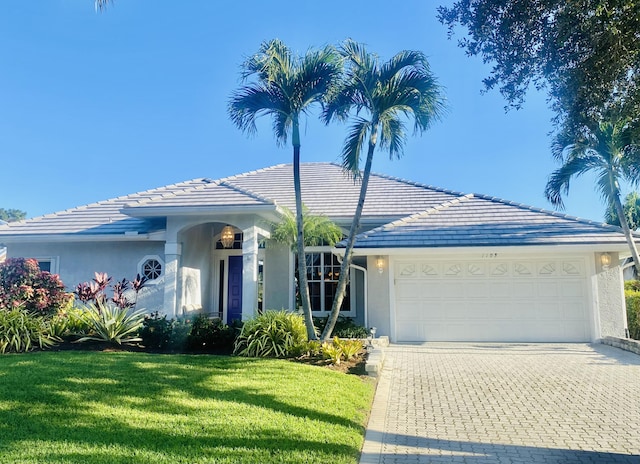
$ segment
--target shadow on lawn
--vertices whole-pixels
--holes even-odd
[[[237,456],[254,454],[257,459],[265,453],[280,455],[278,462],[295,462],[296,453],[334,460],[338,456],[357,457],[360,449],[355,445],[302,439],[291,431],[272,427],[259,427],[254,430],[241,430],[219,423],[214,431],[203,425],[171,429],[155,423],[137,424],[106,413],[96,419],[90,405],[124,406],[144,414],[149,413],[157,421],[176,419],[177,423],[193,421],[188,417],[203,413],[199,401],[221,401],[220,414],[237,404],[258,407],[284,415],[283,420],[302,418],[301,426],[314,427],[321,431],[331,424],[363,432],[362,424],[325,412],[288,403],[260,389],[233,385],[234,371],[251,369],[255,378],[273,376],[273,369],[283,369],[274,377],[286,382],[297,382],[285,364],[273,364],[268,371],[263,364],[250,359],[206,356],[172,356],[123,353],[96,356],[74,351],[63,356],[46,353],[4,358],[0,372],[0,457],[15,444],[28,440],[71,443],[87,450],[121,447],[124,454],[121,462],[149,462],[150,453],[159,453],[176,462],[186,462],[195,457],[214,456],[222,462],[245,462]],[[68,451],[59,451],[46,457],[56,462],[97,462],[105,462],[104,458],[82,453],[70,446]],[[253,409],[250,414],[260,414],[260,410]]]

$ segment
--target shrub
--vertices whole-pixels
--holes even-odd
[[[128,309],[134,307],[137,302],[138,295],[148,279],[138,274],[132,282],[125,278],[111,285],[112,279],[107,273],[95,272],[92,281],[78,284],[74,292],[78,300],[83,303],[103,304],[109,301],[113,303],[118,307],[122,309]],[[112,297],[108,299],[106,293],[108,287],[112,288]]]
[[[91,341],[101,341],[119,344],[137,342],[142,340],[134,335],[136,335],[144,320],[144,311],[140,310],[136,311],[118,307],[115,303],[110,302],[98,303],[88,305],[85,315],[88,322],[91,328],[91,335],[85,336],[79,339],[78,342]]]
[[[47,272],[41,271],[36,259],[11,258],[0,264],[0,308],[10,309],[19,307],[30,313],[45,315],[54,315],[58,310],[68,307],[73,298],[71,294],[66,292],[63,284],[58,275]]]
[[[206,315],[202,314],[197,316],[193,319],[190,332],[187,341],[187,349],[192,351],[219,352],[232,352],[237,332],[237,328],[224,324],[219,318],[210,318]]]
[[[188,343],[188,339],[192,328],[192,324],[190,320],[186,319],[178,319],[176,320],[172,320],[172,329],[169,342],[167,347],[170,351],[181,352],[186,351]]]
[[[333,335],[341,338],[368,338],[369,332],[366,328],[355,323],[352,318],[339,317],[336,322],[333,332]],[[314,318],[314,324],[322,331],[326,324],[328,318]]]
[[[56,338],[50,335],[47,322],[40,316],[30,313],[22,308],[18,307],[0,311],[0,353],[13,352],[24,352],[29,351],[37,347],[44,349],[53,346],[57,342]]]
[[[171,341],[171,337],[175,320],[171,319],[167,319],[167,315],[160,315],[158,311],[145,315],[140,329],[138,334],[144,346],[151,349],[157,349],[162,350],[167,349]]]
[[[343,356],[343,352],[339,345],[334,342],[324,342],[322,345],[322,354],[324,359],[329,359],[333,365],[339,365]]]
[[[281,358],[293,356],[301,351],[301,346],[305,345],[307,337],[304,319],[300,314],[283,311],[268,310],[245,323],[235,343],[234,353],[242,356],[253,357],[277,357]]]
[[[52,316],[48,322],[51,335],[64,339],[75,338],[89,334],[91,330],[91,326],[86,316],[86,311],[84,308],[70,307],[70,308],[59,310],[56,314]]]
[[[627,290],[627,284],[625,281],[625,295],[627,315],[627,322],[630,338],[640,340],[640,291]],[[631,282],[637,282],[636,280]]]
[[[339,347],[343,354],[344,360],[349,360],[353,358],[363,349],[363,345],[362,341],[358,339],[354,339],[342,340],[335,336],[333,343]]]

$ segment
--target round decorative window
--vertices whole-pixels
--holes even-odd
[[[143,276],[150,280],[154,280],[158,278],[162,273],[162,264],[159,260],[155,259],[147,259],[142,265],[142,272]]]

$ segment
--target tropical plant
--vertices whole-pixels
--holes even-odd
[[[603,121],[586,121],[579,132],[566,128],[557,135],[552,145],[552,155],[563,165],[550,175],[545,191],[546,198],[557,208],[564,208],[562,194],[568,193],[571,180],[588,172],[596,174],[596,188],[606,203],[613,206],[619,219],[626,218],[620,197],[620,182],[624,180],[636,186],[640,178],[639,164],[640,154],[640,131],[628,118],[614,119]],[[635,269],[640,272],[640,260],[628,221],[624,220],[620,222],[634,261]]]
[[[623,207],[624,216],[631,230],[636,230],[640,228],[640,194],[635,191],[626,195]],[[609,224],[621,227],[621,224],[615,209],[614,205],[609,205],[605,213],[605,222]]]
[[[112,291],[112,296],[109,300],[116,304],[119,308],[126,309],[134,307],[136,305],[139,293],[142,289],[147,281],[147,277],[138,274],[132,282],[125,278],[111,285],[112,279],[107,273],[101,272],[95,272],[92,281],[80,283],[76,287],[74,293],[79,301],[85,304],[90,303],[105,303],[108,299],[106,294],[107,288],[111,287]]]
[[[303,235],[305,247],[326,245],[332,246],[344,237],[342,231],[338,225],[325,216],[321,215],[316,215],[309,213],[308,208],[303,205]],[[295,252],[297,249],[297,226],[295,214],[289,209],[283,206],[281,220],[276,223],[271,223],[272,232],[270,240],[274,242],[290,246],[291,250]]]
[[[283,358],[292,356],[304,351],[300,348],[306,344],[307,336],[304,318],[299,314],[286,311],[267,310],[254,318],[246,321],[235,343],[234,353],[241,356],[252,357],[272,357]]]
[[[0,308],[10,309],[20,307],[26,311],[43,315],[54,315],[58,310],[68,307],[73,298],[71,294],[65,291],[65,287],[58,275],[40,270],[37,260],[28,258],[10,258],[0,264]]]
[[[352,339],[340,339],[337,335],[334,339],[333,344],[340,348],[341,351],[345,360],[351,360],[362,350],[364,346],[362,340]]]
[[[0,311],[0,353],[13,352],[25,352],[37,348],[44,349],[55,345],[58,339],[50,334],[50,329],[45,319],[20,307],[14,307],[6,310]]]
[[[87,306],[85,316],[91,329],[91,334],[78,339],[77,342],[94,341],[101,341],[119,344],[138,342],[142,339],[136,336],[143,323],[145,314],[143,310],[133,311],[127,308],[118,307],[114,302],[96,302]]]
[[[88,335],[91,330],[91,326],[86,317],[86,309],[77,307],[70,307],[58,311],[57,313],[47,320],[49,327],[49,332],[51,335],[62,339],[77,338]]]
[[[256,131],[256,118],[267,115],[272,117],[274,134],[278,143],[284,145],[290,133],[293,149],[293,174],[296,208],[298,268],[303,309],[308,339],[317,339],[313,326],[308,287],[306,279],[302,201],[300,173],[300,117],[308,113],[312,105],[323,100],[341,75],[342,70],[340,57],[332,47],[326,47],[319,51],[309,50],[303,57],[295,56],[285,44],[276,38],[262,44],[258,53],[247,59],[242,66],[243,70],[242,75],[244,81],[255,76],[255,81],[248,83],[232,94],[228,109],[229,115],[234,124],[249,135]]]
[[[326,341],[322,343],[322,347],[321,351],[324,359],[330,360],[332,364],[336,365],[340,365],[343,356],[343,352],[340,346],[333,341],[329,342]]]
[[[330,338],[345,295],[355,238],[360,228],[360,220],[366,196],[374,152],[378,145],[388,151],[390,158],[398,158],[402,155],[406,138],[404,117],[413,119],[414,132],[423,134],[441,115],[445,106],[442,91],[431,71],[423,53],[416,51],[401,51],[385,63],[380,63],[378,56],[368,53],[364,46],[348,39],[341,47],[341,52],[346,62],[346,72],[341,84],[332,95],[323,113],[323,119],[327,124],[334,119],[344,120],[354,117],[342,150],[342,167],[361,182],[360,194],[348,236],[338,284],[330,315],[321,338],[326,341]],[[366,159],[364,170],[360,173],[360,158],[366,148]]]

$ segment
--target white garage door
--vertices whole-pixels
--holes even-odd
[[[398,341],[590,341],[588,290],[584,259],[577,258],[529,259],[497,259],[491,253],[487,259],[428,260],[395,259],[395,334]]]

